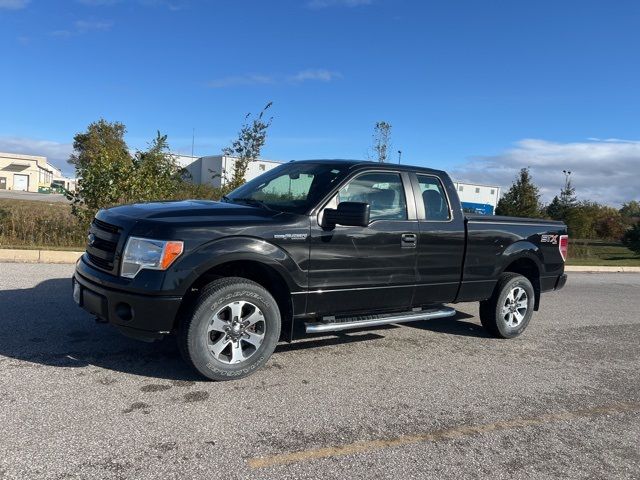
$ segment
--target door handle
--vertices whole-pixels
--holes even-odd
[[[402,247],[404,247],[415,248],[415,247],[417,243],[417,235],[412,233],[406,233],[401,235],[401,243]]]

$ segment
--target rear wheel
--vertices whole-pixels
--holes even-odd
[[[190,316],[181,324],[178,339],[182,356],[200,373],[211,380],[227,380],[245,377],[264,365],[274,351],[280,335],[280,313],[276,302],[268,291],[258,284],[243,278],[225,278],[213,282],[204,288]]]
[[[493,335],[499,338],[514,338],[524,332],[533,314],[535,294],[532,284],[526,277],[515,273],[503,273],[496,286],[492,297],[487,300],[480,302],[480,319],[483,326]]]

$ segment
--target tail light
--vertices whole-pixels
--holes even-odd
[[[561,235],[559,239],[559,250],[563,260],[564,261],[566,262],[568,251],[568,235]]]

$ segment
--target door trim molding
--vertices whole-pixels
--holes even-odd
[[[311,290],[299,292],[292,292],[291,295],[310,294],[320,294],[324,293],[345,292],[352,291],[371,290],[378,289],[401,288],[408,288],[428,286],[443,285],[458,284],[459,282],[452,281],[452,282],[425,283],[382,286],[363,287],[351,288],[329,289],[323,289]]]

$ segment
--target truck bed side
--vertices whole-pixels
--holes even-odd
[[[465,219],[466,241],[466,252],[463,267],[461,283],[456,302],[483,300],[490,297],[500,274],[505,271],[515,271],[523,274],[527,273],[538,293],[554,289],[559,276],[564,272],[564,262],[560,253],[558,242],[559,236],[567,234],[566,227],[562,222],[512,217],[467,215]]]

